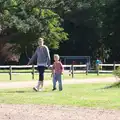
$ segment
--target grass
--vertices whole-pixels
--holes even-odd
[[[45,92],[35,92],[30,88],[18,89],[0,90],[0,103],[11,104],[33,104],[52,105],[69,105],[73,106],[92,107],[98,108],[115,109],[119,109],[120,111],[120,88],[116,87],[109,89],[100,89],[103,88],[106,86],[108,86],[111,84],[100,84],[96,83],[98,84],[84,84],[64,85],[64,89],[62,92],[56,91],[52,92],[51,90],[52,86],[47,87]]]
[[[97,74],[88,73],[90,74],[86,75],[84,72],[84,74],[75,74],[74,77],[75,79],[79,79],[94,78],[100,78],[111,77],[114,75],[110,74],[100,74],[98,77]],[[15,82],[20,81],[27,81],[32,80],[32,74],[30,73],[24,73],[20,74],[12,74],[12,82],[15,81]],[[0,82],[9,82],[10,81],[10,77],[8,73],[0,73]],[[51,74],[49,73],[45,73],[45,79],[47,80],[51,80],[52,78],[51,79]],[[64,75],[63,73],[63,79],[70,79],[73,77],[68,75],[70,74],[65,73]],[[35,74],[35,80],[39,79],[38,78],[38,74]]]

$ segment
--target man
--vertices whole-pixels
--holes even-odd
[[[102,64],[102,61],[101,60],[97,58],[96,61],[96,67],[97,71],[98,69],[102,70],[102,66],[99,64]]]
[[[31,64],[37,59],[37,63],[39,75],[39,78],[37,86],[34,87],[33,90],[38,91],[42,91],[43,89],[44,75],[45,68],[49,67],[50,65],[50,55],[48,47],[45,45],[44,44],[44,39],[43,38],[39,38],[38,45],[39,45],[36,50],[34,54],[28,63],[28,65]]]

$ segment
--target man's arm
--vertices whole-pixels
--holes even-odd
[[[47,62],[49,68],[51,64],[51,60],[49,50],[47,46],[46,45],[45,49],[46,47],[45,52],[46,50]]]
[[[37,58],[37,48],[31,59],[29,60],[28,65],[32,64]]]

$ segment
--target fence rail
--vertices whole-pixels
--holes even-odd
[[[100,64],[96,66],[97,75],[99,75],[99,73],[112,73],[115,69],[116,71],[116,67],[120,67],[120,64]],[[104,67],[113,67],[113,69],[111,70],[102,70],[98,69],[101,67],[99,66]]]
[[[28,68],[32,70],[30,71],[25,70],[27,71],[22,71],[19,73],[31,73],[32,75],[32,79],[34,79],[34,76],[36,72],[35,68],[37,68],[37,65],[14,65],[8,66],[9,65],[5,66],[0,66],[0,73],[9,73],[9,77],[11,81],[12,79],[12,74],[15,74],[16,72],[16,74],[20,72],[14,71],[14,69],[28,69]],[[74,77],[74,68],[85,68],[86,70],[85,71],[87,76],[88,72],[88,65],[86,64],[84,65],[63,65],[64,68],[69,68],[68,72],[70,72],[68,73],[72,75],[72,77]],[[9,71],[3,71],[6,70],[7,69]],[[49,67],[52,68],[52,65]],[[4,70],[2,70],[3,68]],[[50,70],[49,72],[51,72]]]
[[[12,80],[12,74],[23,73],[31,73],[32,75],[32,79],[34,79],[34,76],[36,72],[35,68],[37,68],[37,65],[13,65],[9,66],[11,65],[8,65],[4,66],[0,66],[0,73],[9,73],[10,80]],[[68,74],[72,76],[73,79],[74,75],[74,74],[84,72],[82,73],[86,73],[87,76],[88,74],[88,72],[93,72],[91,71],[93,70],[89,70],[89,65],[87,64],[83,64],[85,65],[63,65],[64,68],[68,68],[69,69],[64,71],[70,73]],[[112,73],[114,69],[115,71],[116,67],[120,66],[120,64],[98,64],[100,65],[96,66],[97,67],[96,70],[95,70],[92,71],[98,73],[96,74],[99,75],[101,73]],[[113,67],[113,70],[100,70],[99,68],[100,66],[105,67]],[[24,69],[24,71],[18,72],[13,70],[16,69],[19,71],[19,69]],[[78,68],[85,68],[81,70],[79,70],[75,69]],[[27,71],[26,69],[30,69],[32,71]],[[51,64],[50,68],[53,66]],[[50,70],[48,71],[51,72]],[[5,71],[6,70],[8,71]]]

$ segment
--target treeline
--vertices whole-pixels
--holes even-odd
[[[93,60],[99,57],[105,62],[109,62],[112,63],[113,61],[117,61],[117,63],[120,59],[120,49],[119,51],[120,45],[120,32],[119,34],[120,28],[120,1],[118,0],[76,0],[75,2],[74,0],[74,5],[72,4],[71,5],[71,9],[62,16],[64,20],[64,21],[63,25],[65,30],[69,35],[69,40],[61,44],[59,53],[63,55],[86,55],[91,56]],[[68,0],[65,2],[70,1],[70,0]]]
[[[34,50],[37,45],[37,37],[43,37],[46,43],[51,50],[51,54],[58,52],[60,55],[64,55],[69,56],[69,55],[76,56],[76,55],[83,56],[91,56],[92,59],[96,59],[96,57],[100,57],[104,62],[108,62],[119,61],[120,54],[119,50],[120,46],[120,36],[119,32],[120,26],[120,0],[25,0],[27,1],[21,0],[1,0],[0,3],[0,64],[5,64],[6,60],[8,64],[12,61],[18,61],[20,60],[19,64],[25,64],[31,56]]]

